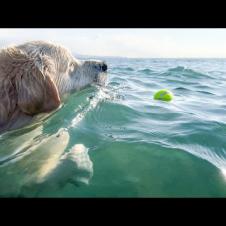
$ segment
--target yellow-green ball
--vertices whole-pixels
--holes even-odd
[[[163,90],[160,90],[154,94],[154,98],[155,100],[170,101],[173,99],[173,94],[169,91],[165,89],[161,89]]]

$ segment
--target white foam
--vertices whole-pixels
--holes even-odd
[[[107,90],[103,87],[101,87],[98,91],[93,99],[91,99],[89,104],[82,112],[78,113],[74,119],[72,121],[70,127],[76,127],[77,124],[85,117],[88,112],[96,108],[97,105],[102,101],[108,98],[110,98],[110,96],[107,92]]]

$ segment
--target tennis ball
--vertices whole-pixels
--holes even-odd
[[[157,91],[154,95],[154,99],[157,100],[167,101],[171,101],[173,98],[173,94],[169,91],[165,89],[164,89]]]

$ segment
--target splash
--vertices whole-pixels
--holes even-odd
[[[80,105],[81,112],[80,111],[72,121],[70,126],[68,127],[75,127],[77,126],[79,122],[81,122],[88,112],[89,112],[96,108],[98,104],[107,99],[109,99],[111,98],[111,94],[110,96],[108,89],[104,87],[100,87],[97,92],[95,96],[93,98],[88,101],[90,101],[88,105],[84,108],[83,107],[82,109]]]

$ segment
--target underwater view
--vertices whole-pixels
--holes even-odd
[[[150,58],[91,57],[103,60],[108,63],[108,75],[106,87],[92,86],[71,95],[59,110],[49,116],[45,117],[35,124],[0,135],[0,197],[226,197],[226,78],[226,59],[178,59]],[[172,92],[174,98],[169,102],[154,99],[154,94],[160,89],[166,89]]]

